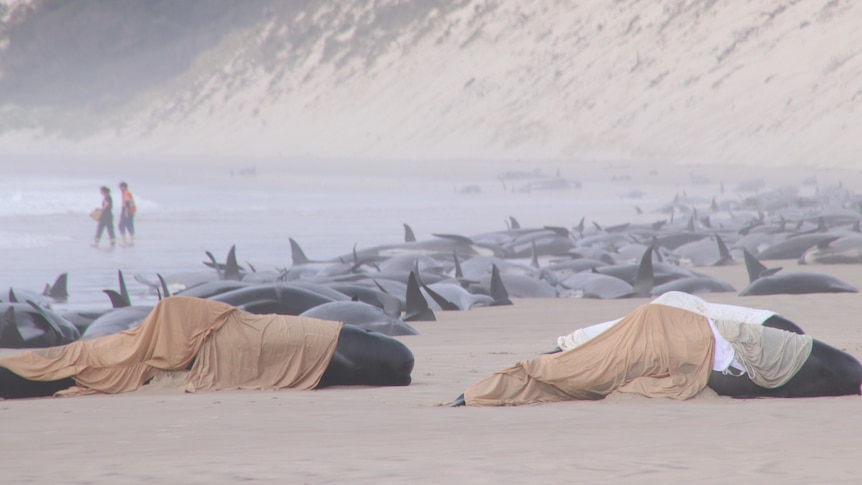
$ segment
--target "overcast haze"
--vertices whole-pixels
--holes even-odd
[[[380,285],[398,259],[430,270],[498,266],[537,285],[578,275],[549,268],[592,262],[632,268],[660,237],[698,237],[694,251],[662,251],[662,272],[673,263],[736,289],[703,295],[708,301],[776,311],[824,343],[862,359],[859,293],[738,296],[750,283],[741,248],[777,247],[785,238],[829,228],[838,236],[859,228],[862,78],[862,2],[840,0],[0,0],[0,297],[36,294],[62,274],[68,275],[68,300],[54,303],[55,311],[104,312],[111,305],[104,290],[126,289],[133,306],[155,305],[160,296],[145,282],[164,277],[178,287],[219,277],[207,264],[235,255],[252,282],[290,273],[316,281],[367,276]],[[653,298],[596,299],[568,286],[519,299],[517,282],[508,289],[514,305],[435,312],[436,321],[411,322],[420,334],[398,337],[416,356],[411,385],[404,387],[339,386],[307,392],[231,390],[183,395],[183,374],[165,375],[136,392],[113,396],[1,401],[2,483],[410,483],[858,483],[862,429],[858,396],[793,399],[729,399],[707,390],[686,403],[616,393],[605,400],[493,409],[442,407],[483,376],[554,348],[558,338],[578,328],[621,317]],[[100,186],[112,189],[115,224],[121,218],[119,183],[126,180],[136,203],[134,246],[99,235],[90,211],[104,202]],[[794,258],[767,262],[787,273],[815,272],[862,288],[859,264],[801,264]],[[513,256],[503,261],[469,257],[474,248]],[[293,264],[293,239],[313,264]],[[443,240],[458,241],[456,252],[430,250]],[[719,235],[736,260],[732,266],[720,251]],[[845,257],[862,254],[855,233]],[[392,259],[371,263],[362,255],[375,253]],[[420,244],[406,243],[408,227]],[[439,278],[423,269],[423,283]]]

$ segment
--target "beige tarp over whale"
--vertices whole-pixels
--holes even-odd
[[[692,397],[706,386],[711,371],[714,348],[714,338],[706,317],[687,311],[663,305],[648,304],[640,306],[615,325],[586,343],[574,349],[521,362],[498,372],[470,386],[465,392],[466,405],[511,405],[579,399],[591,400],[600,399],[616,390],[634,392],[648,396],[684,399]]]
[[[62,393],[75,394],[95,392],[116,393],[136,390],[161,372],[186,369],[194,361],[185,386],[187,391],[239,388],[246,389],[313,388],[318,384],[334,353],[342,323],[302,317],[249,314],[227,304],[201,299],[177,296],[159,302],[141,324],[129,330],[92,340],[74,342],[68,345],[19,353],[0,359],[0,365],[30,380],[49,381],[72,377],[78,385]]]
[[[570,350],[520,362],[474,384],[464,392],[467,405],[510,405],[578,399],[600,399],[617,390],[652,397],[688,399],[706,387],[713,365],[715,337],[706,316],[688,310],[660,304],[648,304],[639,307],[603,332]],[[715,320],[715,324],[723,339],[727,339],[752,380],[764,389],[782,386],[797,373],[809,356],[813,341],[811,337],[739,321]]]

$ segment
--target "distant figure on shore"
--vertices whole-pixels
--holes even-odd
[[[121,238],[120,246],[134,246],[134,238],[135,234],[134,223],[134,216],[136,212],[136,207],[132,193],[128,190],[128,186],[126,182],[121,182],[119,185],[122,195],[122,202],[120,220],[118,226]],[[126,231],[128,231],[129,239],[126,239]]]
[[[113,247],[116,245],[116,241],[113,223],[113,203],[109,188],[105,186],[101,186],[100,191],[103,197],[100,214],[98,220],[98,224],[92,247],[98,247],[103,232],[106,228],[110,239],[110,246]]]

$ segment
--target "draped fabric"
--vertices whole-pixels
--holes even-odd
[[[512,405],[578,399],[600,399],[616,390],[641,394],[646,396],[685,399],[691,398],[706,386],[711,371],[714,349],[714,338],[706,317],[692,312],[664,305],[649,304],[639,307],[602,333],[574,349],[517,363],[473,384],[464,392],[467,405]]]
[[[136,390],[161,372],[187,369],[194,361],[186,386],[188,391],[234,388],[292,388],[309,389],[317,385],[334,353],[342,323],[307,318],[275,315],[251,315],[227,304],[196,298],[177,296],[163,299],[138,326],[125,331],[91,340],[79,341],[63,346],[29,351],[0,358],[0,365],[30,380],[51,381],[71,377],[78,385],[64,394],[83,394],[95,392],[116,393]]]
[[[793,377],[807,360],[813,346],[813,338],[807,335],[802,335],[773,328],[725,320],[717,320],[713,323],[719,332],[732,346],[737,360],[742,364],[751,380],[756,384],[765,388],[774,388],[782,386]]]
[[[650,303],[670,306],[694,312],[714,320],[722,320],[761,325],[776,313],[771,311],[725,304],[721,304],[708,302],[694,295],[677,291],[671,291],[663,294],[655,299]],[[617,323],[619,319],[597,324],[576,330],[570,334],[558,337],[557,344],[561,349],[566,350],[574,348],[593,338]]]

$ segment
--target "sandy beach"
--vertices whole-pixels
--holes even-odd
[[[414,322],[421,335],[400,338],[416,355],[412,385],[399,388],[336,388],[313,391],[227,391],[183,395],[178,389],[182,376],[162,380],[130,394],[0,401],[0,470],[4,483],[230,483],[244,481],[267,483],[563,483],[715,483],[731,481],[801,483],[856,483],[858,462],[855,450],[862,445],[862,425],[855,415],[862,403],[858,396],[834,398],[734,400],[706,392],[686,402],[613,394],[604,400],[501,408],[450,408],[442,406],[475,381],[510,364],[554,348],[557,337],[587,325],[619,317],[649,300],[520,299],[512,306],[437,313],[438,322]],[[11,249],[6,278],[30,288],[71,263],[71,303],[103,301],[99,289],[116,285],[116,269],[199,267],[203,249],[220,249],[239,241],[241,254],[286,264],[285,241],[295,227],[305,226],[305,237],[332,238],[336,231],[351,238],[367,233],[390,241],[397,240],[399,222],[420,220],[421,238],[457,225],[484,229],[478,216],[488,211],[505,218],[509,207],[476,199],[451,199],[452,215],[436,220],[408,203],[417,193],[399,193],[384,201],[392,208],[372,215],[383,221],[373,226],[366,210],[359,218],[332,208],[317,220],[315,214],[268,209],[242,220],[223,212],[216,218],[189,213],[158,215],[161,193],[143,176],[132,185],[151,204],[141,217],[139,247],[106,255],[91,252],[89,221],[81,233],[43,247]],[[769,187],[797,183],[810,173],[803,170],[767,171],[731,171],[597,164],[563,167],[585,182],[584,190],[554,196],[546,202],[572,214],[562,219],[531,198],[506,199],[527,224],[554,223],[571,226],[584,214],[589,221],[631,220],[631,201],[605,207],[583,205],[630,185],[647,188],[650,196],[639,202],[649,211],[678,192],[695,191],[706,196],[717,192],[719,179],[729,185],[766,174]],[[862,358],[862,332],[856,320],[862,305],[858,294],[824,294],[745,297],[729,293],[702,295],[706,300],[774,310],[794,321],[814,337]],[[790,271],[823,271],[862,288],[862,274],[857,265],[801,266],[794,261],[772,261]],[[21,220],[22,230],[74,231],[86,215],[73,213],[47,216],[41,224]],[[742,288],[748,283],[743,264],[697,269]],[[456,181],[498,184],[493,176],[509,166],[473,164],[470,177]],[[818,172],[821,185],[856,184],[856,172]],[[273,197],[279,193],[270,177],[241,182]],[[409,189],[423,184],[451,188],[452,174],[412,181]],[[711,186],[694,188],[685,181],[693,170],[715,177]],[[129,281],[130,291],[139,304],[156,301],[139,283]],[[634,181],[611,182],[612,176],[633,173]],[[582,208],[611,213],[616,219],[602,219]],[[307,249],[311,255],[333,257],[312,244]],[[272,232],[272,218],[285,221],[281,232]],[[640,222],[667,216],[648,211]],[[331,241],[347,252],[349,238]],[[376,180],[380,187],[393,186],[385,177]]]
[[[311,391],[229,391],[182,395],[170,379],[125,395],[7,401],[0,403],[3,481],[70,483],[223,483],[243,481],[282,483],[508,483],[585,481],[591,483],[716,483],[720,482],[855,483],[859,464],[855,451],[862,443],[862,425],[855,415],[860,405],[860,397],[736,400],[717,396],[707,390],[692,400],[681,402],[613,394],[603,401],[548,404],[511,408],[448,408],[439,405],[457,396],[468,384],[508,364],[554,348],[556,337],[582,326],[619,316],[648,300],[606,300],[517,300],[513,306],[438,313],[438,322],[416,322],[420,335],[401,338],[417,356],[412,385],[402,388],[339,388]],[[855,322],[859,306],[858,294],[751,297],[708,295],[707,300],[776,310],[799,324],[811,335],[862,358],[862,331]],[[854,266],[808,268],[828,272],[862,286],[862,276]],[[745,280],[741,266],[706,271],[736,284]]]

